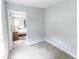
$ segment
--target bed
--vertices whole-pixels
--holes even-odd
[[[18,37],[26,36],[26,29],[23,28],[23,29],[18,30]]]

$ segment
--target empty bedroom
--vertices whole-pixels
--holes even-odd
[[[1,36],[1,40],[3,48],[0,49],[2,49],[1,56],[2,54],[2,59],[77,59],[77,0],[1,0],[1,7],[2,19],[0,25],[1,29],[2,28],[0,33],[2,33]]]

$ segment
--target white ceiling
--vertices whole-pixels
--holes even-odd
[[[7,0],[5,1],[15,3],[19,4],[26,5],[34,7],[42,8],[46,8],[52,5],[53,4],[54,4],[60,1],[61,0]]]

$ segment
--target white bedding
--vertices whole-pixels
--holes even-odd
[[[20,29],[22,30],[18,30],[18,33],[26,33],[26,29]]]

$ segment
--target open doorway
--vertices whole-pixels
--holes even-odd
[[[24,41],[28,39],[26,39],[27,37],[27,16],[26,12],[17,11],[9,10],[8,23],[9,21],[9,33],[10,41],[13,41],[11,42],[10,43],[10,47],[11,51],[12,49],[13,44],[21,40],[24,40]],[[22,42],[23,41],[21,41],[21,42]]]

